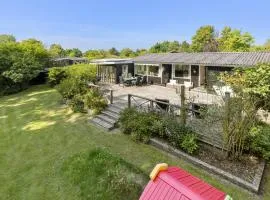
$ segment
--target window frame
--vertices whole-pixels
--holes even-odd
[[[153,77],[160,77],[160,66],[159,65],[155,65],[151,64],[152,65],[147,65],[148,69],[147,71],[147,75]],[[157,75],[150,75],[150,67],[157,67],[158,69]]]
[[[147,75],[148,72],[147,65],[143,64],[135,64],[135,74],[142,75],[144,76]],[[137,66],[144,67],[145,68],[144,73],[145,74],[138,73],[137,67],[139,67]]]
[[[185,78],[186,79],[190,78],[190,65],[176,64],[174,64],[174,78]],[[188,67],[188,74],[185,76],[183,72],[183,76],[176,76],[176,67],[177,67],[180,66],[182,67],[182,71],[183,71],[183,67]]]

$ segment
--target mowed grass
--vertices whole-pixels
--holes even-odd
[[[148,145],[133,142],[128,136],[117,132],[109,133],[92,126],[87,123],[87,116],[83,114],[74,114],[60,103],[61,98],[57,91],[46,86],[37,86],[23,92],[13,95],[0,98],[0,199],[97,199],[100,197],[92,196],[96,191],[105,193],[109,190],[114,191],[112,187],[112,183],[107,181],[111,177],[116,181],[123,177],[125,183],[135,184],[134,189],[134,195],[138,195],[138,185],[145,185],[147,182],[144,177],[150,173],[155,164],[162,162],[181,167],[231,195],[235,199],[240,200],[255,199],[259,198],[236,186],[222,181],[218,178],[178,158],[171,156]],[[111,156],[115,163],[113,164],[103,159],[98,158],[99,153],[102,157]],[[270,183],[266,178],[265,191],[269,190]],[[119,199],[131,199],[123,194]],[[123,168],[119,167],[119,163],[125,163]],[[269,193],[263,198],[269,200]],[[81,167],[81,173],[75,170]],[[108,199],[113,199],[113,197],[105,197]],[[121,185],[121,181],[115,184]],[[102,182],[105,177],[106,182]],[[120,175],[123,170],[123,176]],[[129,179],[130,176],[134,178]]]
[[[89,199],[104,200],[108,199],[117,200],[124,200],[128,199],[133,200],[137,200],[142,191],[144,185],[147,180],[147,176],[138,169],[124,160],[120,158],[116,157],[112,155],[108,152],[101,149],[97,149],[87,153],[83,153],[77,154],[64,162],[62,169],[63,173],[67,179],[69,181],[75,186],[79,187],[81,199]]]

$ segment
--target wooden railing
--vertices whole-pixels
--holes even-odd
[[[132,94],[128,94],[128,107],[135,107],[144,110],[153,111],[161,113],[167,113],[173,115],[180,115],[181,106],[179,105],[172,104],[168,102],[164,101],[160,99],[152,99],[145,97],[144,97],[137,95]]]
[[[108,102],[108,103],[113,104],[113,90],[111,89],[107,89],[103,88],[98,85],[92,84],[88,84],[89,89],[90,88],[94,88],[98,90],[101,94]]]

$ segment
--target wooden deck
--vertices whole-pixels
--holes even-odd
[[[176,88],[171,88],[157,85],[137,86],[124,87],[116,84],[110,84],[112,85],[107,84],[103,86],[107,88],[113,90],[114,101],[124,100],[127,101],[127,95],[130,94],[136,95],[152,99],[158,98],[161,99],[167,99],[169,100],[171,104],[180,105],[180,93],[178,93]],[[222,104],[223,101],[221,96],[210,94],[204,91],[198,90],[195,88],[190,91],[186,90],[185,93],[185,98],[187,102],[191,102],[199,104]]]

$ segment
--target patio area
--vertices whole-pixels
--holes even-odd
[[[169,103],[177,105],[180,105],[180,94],[178,89],[176,88],[171,88],[158,85],[133,86],[128,87],[124,87],[117,84],[105,84],[101,86],[103,86],[104,88],[113,90],[113,98],[114,102],[123,101],[121,102],[126,101],[127,103],[128,98],[128,94],[136,95],[152,99],[158,98],[159,99],[165,99],[169,100]],[[216,104],[214,103],[220,104],[223,102],[222,97],[217,95],[211,94],[198,88],[195,88],[191,90],[190,91],[186,89],[185,94],[186,101],[190,103],[190,102],[198,104]]]

